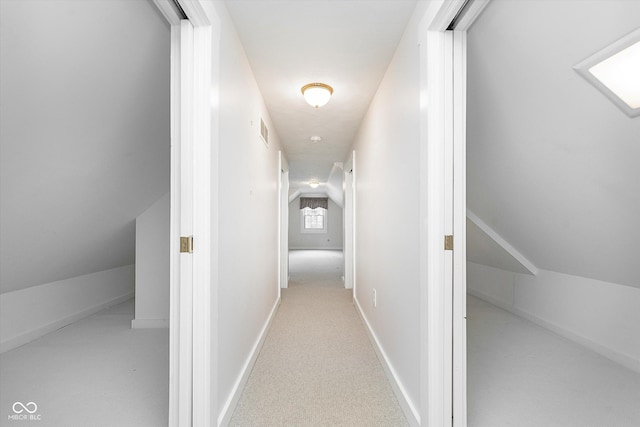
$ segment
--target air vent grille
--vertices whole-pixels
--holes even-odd
[[[268,133],[269,133],[268,129],[262,118],[260,118],[260,134],[264,142],[268,147],[269,144]]]

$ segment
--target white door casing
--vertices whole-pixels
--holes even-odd
[[[279,150],[279,187],[278,216],[279,220],[278,227],[278,232],[279,236],[278,241],[278,299],[280,299],[281,288],[288,288],[288,257],[289,253],[288,236],[289,212],[289,177],[288,164],[285,156],[283,152]]]
[[[178,0],[180,10],[171,0],[152,0],[171,26],[171,201],[170,238],[170,313],[169,426],[211,426],[211,402],[215,402],[215,394],[217,329],[212,321],[217,309],[217,284],[211,272],[217,268],[217,233],[215,216],[217,209],[216,176],[211,173],[217,158],[217,139],[212,131],[218,117],[212,110],[213,93],[216,72],[212,47],[213,35],[213,28],[204,4],[199,0]],[[180,236],[193,236],[194,253],[180,253]]]
[[[421,414],[420,425],[432,427],[455,426],[466,426],[466,208],[466,31],[490,0],[437,0],[429,4],[420,26],[421,72],[420,103],[421,112],[420,185],[420,248],[421,252],[420,283]],[[444,235],[453,235],[453,251],[444,251]],[[455,18],[456,22],[452,31],[447,29]]]

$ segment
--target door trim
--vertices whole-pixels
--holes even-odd
[[[420,133],[421,137],[420,152],[420,340],[420,425],[432,427],[466,426],[466,181],[466,138],[465,112],[466,108],[466,32],[490,0],[439,0],[428,4],[420,26]],[[454,253],[444,253],[444,234],[454,234]],[[465,6],[467,10],[462,14],[453,31],[446,31],[450,24]]]
[[[169,426],[193,425],[198,427],[211,425],[213,402],[217,402],[215,385],[217,376],[217,328],[214,322],[217,308],[217,287],[216,276],[210,273],[217,268],[217,191],[217,175],[212,174],[217,158],[217,134],[211,130],[217,126],[217,114],[212,114],[212,106],[216,104],[217,65],[212,45],[219,37],[219,21],[202,0],[176,0],[183,12],[170,0],[152,0],[171,27],[171,197],[170,230],[170,303]],[[181,235],[194,235],[194,254],[179,254],[179,240]]]

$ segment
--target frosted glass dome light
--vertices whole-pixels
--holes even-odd
[[[327,84],[321,83],[311,83],[302,87],[301,90],[305,100],[308,104],[316,108],[323,106],[328,103],[333,93],[333,88]]]

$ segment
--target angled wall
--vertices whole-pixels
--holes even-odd
[[[588,348],[639,373],[640,371],[640,311],[640,289],[632,287],[544,270],[540,270],[537,276],[511,272],[469,262],[467,267],[469,293],[532,321]]]
[[[135,218],[169,189],[169,101],[170,37],[169,27],[150,1],[82,1],[66,0],[44,1],[0,1],[0,123],[0,293],[8,292],[132,264],[134,260]]]
[[[569,1],[491,1],[468,32],[468,162],[467,189],[469,209],[541,269],[640,288],[640,228],[637,223],[640,216],[640,170],[636,160],[640,158],[640,118],[630,118],[574,71],[573,66],[637,28],[640,14],[640,2],[623,0]]]
[[[128,300],[134,296],[134,265],[129,265],[99,272],[0,294],[0,353],[11,350],[110,306]]]

